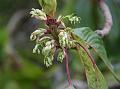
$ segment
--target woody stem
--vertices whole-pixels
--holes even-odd
[[[66,48],[63,49],[65,57],[64,59],[65,59],[66,70],[68,79],[69,86],[73,85],[72,84],[72,81],[71,80],[69,67],[68,58],[68,53]]]
[[[96,30],[97,34],[101,35],[103,37],[107,35],[108,35],[111,30],[113,23],[112,16],[110,10],[108,6],[105,2],[104,0],[99,0],[99,5],[104,16],[105,20],[105,22],[103,28],[100,30]]]

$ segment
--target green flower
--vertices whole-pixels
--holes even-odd
[[[60,16],[59,15],[58,19],[48,16],[48,13],[50,9],[54,9],[52,8],[48,8],[49,4],[52,5],[52,1],[44,0],[40,0],[40,4],[41,4],[43,8],[42,10],[36,9],[31,9],[33,10],[29,13],[33,16],[31,17],[35,17],[41,20],[45,20],[44,21],[46,28],[47,29],[40,28],[33,32],[30,37],[31,41],[35,41],[36,43],[36,44],[33,50],[33,53],[37,53],[40,54],[40,52],[43,54],[44,58],[44,63],[47,67],[51,66],[54,59],[55,52],[58,52],[57,59],[58,61],[62,62],[65,56],[64,50],[62,49],[66,48],[68,49],[76,47],[75,40],[74,41],[71,35],[72,29],[68,27],[66,27],[63,20],[66,18],[68,18],[70,22],[77,23],[75,22],[79,22],[79,18],[76,16],[71,15],[63,16],[64,17]],[[53,0],[53,5],[56,1],[57,0]],[[42,47],[42,50],[39,49],[39,46]],[[48,4],[47,6],[43,6],[47,4]],[[47,8],[49,9],[47,13]],[[55,7],[54,5],[53,7]]]
[[[48,67],[53,64],[52,63],[52,62],[54,58],[54,54],[56,49],[54,43],[55,45],[55,41],[53,40],[49,41],[47,41],[45,45],[45,47],[43,47],[42,52],[42,53],[44,56],[44,64]]]
[[[59,42],[61,47],[63,47],[63,48],[68,46],[69,40],[69,36],[67,32],[63,31],[61,31],[58,36],[59,38]]]
[[[58,62],[59,60],[62,64],[64,57],[65,59],[65,57],[64,53],[62,49],[59,49],[57,59]]]
[[[76,46],[75,43],[76,42],[72,39],[71,38],[70,33],[69,32],[61,31],[58,36],[59,38],[59,42],[61,47],[64,48],[71,48]]]
[[[44,14],[46,13],[41,10],[32,8],[32,9],[31,13],[30,11],[31,17],[35,17],[41,20],[46,20],[47,18],[46,14]]]
[[[36,30],[31,34],[30,39],[31,41],[35,40],[39,37],[43,35],[45,35],[43,34],[47,31],[45,29],[39,28],[40,29]]]
[[[33,48],[33,53],[34,53],[38,52],[36,53],[40,54],[40,52],[39,48],[40,44],[36,44],[34,50]]]

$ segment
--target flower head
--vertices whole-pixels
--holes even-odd
[[[64,22],[62,21],[67,17],[68,17],[70,21],[76,23],[74,22],[79,21],[79,18],[78,18],[74,16],[72,17],[71,15],[69,16],[64,17],[60,16],[56,19],[45,14],[42,10],[36,9],[32,9],[32,11],[30,13],[32,16],[33,17],[39,18],[40,20],[44,20],[44,21],[46,25],[46,29],[40,28],[32,33],[30,37],[30,38],[33,42],[35,39],[36,43],[34,50],[33,48],[33,53],[42,53],[44,56],[44,63],[47,67],[51,66],[54,59],[54,56],[55,52],[59,52],[56,54],[58,54],[57,59],[58,61],[62,62],[65,57],[64,48],[68,49],[73,48],[76,46],[75,42],[71,35],[72,29],[65,26]],[[43,47],[42,48],[42,50],[39,49],[39,46]]]
[[[41,10],[32,8],[32,9],[31,13],[30,11],[31,17],[35,17],[41,20],[46,20],[47,18],[46,14],[44,14],[46,13]]]

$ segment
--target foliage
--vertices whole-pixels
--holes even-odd
[[[56,0],[39,0],[40,5],[41,5],[44,12],[50,16],[54,16],[54,15],[56,11],[56,7],[57,5]]]
[[[69,85],[70,86],[72,85],[71,82],[68,66],[68,57],[67,50],[72,49],[76,49],[78,52],[80,56],[81,61],[85,69],[87,79],[88,83],[89,89],[108,89],[107,83],[106,82],[102,74],[94,61],[93,57],[91,55],[90,51],[91,46],[93,49],[104,62],[113,74],[118,81],[119,81],[118,77],[117,76],[114,72],[109,61],[108,60],[106,52],[100,37],[98,35],[88,28],[81,28],[73,29],[65,26],[64,19],[67,18],[72,23],[73,21],[74,25],[76,22],[79,22],[80,18],[76,16],[71,15],[63,16],[62,18],[61,14],[56,20],[54,17],[56,6],[58,4],[54,3],[57,0],[53,0],[53,7],[52,8],[52,3],[43,1],[40,1],[41,7],[42,5],[42,10],[34,9],[29,13],[33,15],[32,16],[44,21],[46,25],[46,29],[42,30],[37,30],[32,33],[30,38],[32,39],[30,40],[34,40],[36,41],[36,45],[32,52],[36,53],[37,50],[39,54],[40,52],[39,48],[40,44],[43,49],[42,48],[42,53],[44,56],[44,63],[47,67],[51,66],[54,59],[54,55],[57,50],[63,50],[57,53],[61,63],[64,58],[66,61],[66,67]],[[48,3],[49,9],[47,6],[47,2]]]
[[[8,45],[9,42],[7,38],[6,40],[6,36],[8,36],[9,31],[2,28],[6,28],[9,20],[15,13],[20,11],[23,10],[30,10],[32,7],[37,8],[41,8],[38,4],[37,0],[0,0],[0,61],[0,89],[10,88],[10,87],[14,85],[16,87],[14,88],[23,89],[54,89],[53,87],[56,85],[58,88],[58,83],[59,85],[62,83],[57,80],[59,77],[62,81],[66,79],[66,76],[62,75],[62,76],[58,76],[56,77],[56,70],[58,73],[60,75],[65,72],[64,69],[63,70],[63,72],[59,71],[58,67],[64,68],[63,64],[65,63],[60,64],[55,62],[53,62],[57,65],[53,65],[55,66],[48,68],[50,69],[44,67],[43,62],[43,55],[39,54],[32,54],[32,48],[34,45],[33,43],[29,41],[29,37],[31,32],[34,30],[33,27],[36,27],[36,20],[32,18],[28,18],[26,21],[26,17],[19,23],[21,24],[16,25],[15,31],[13,35],[13,38],[9,37],[9,38],[13,40],[12,43],[15,46],[11,46],[18,52],[18,55],[23,58],[19,61],[24,61],[24,63],[22,62],[21,64],[23,67],[19,69],[16,69],[14,62],[8,54],[6,54],[6,45],[10,46]],[[73,26],[79,27],[83,27],[84,26],[92,28],[92,30],[94,30],[102,27],[102,22],[103,24],[104,19],[98,7],[99,7],[97,3],[98,2],[92,2],[96,0],[56,0],[58,1],[57,8],[57,12],[55,16],[60,14],[63,16],[69,14],[74,13],[82,18],[80,23],[73,25],[65,20],[67,26],[71,26],[73,29]],[[117,73],[119,72],[120,68],[120,46],[119,48],[120,40],[120,29],[119,31],[120,25],[120,19],[118,18],[120,15],[120,10],[119,12],[120,6],[120,1],[118,0],[106,0],[107,3],[110,8],[113,19],[114,24],[111,31],[109,35],[104,38],[103,37],[105,47],[108,55],[109,62],[111,61],[112,64]],[[69,64],[71,71],[71,76],[78,80],[82,81],[86,80],[84,76],[84,69],[80,62],[79,61],[78,52],[71,50],[70,49],[69,54]],[[109,86],[110,85],[111,87],[111,83],[116,86],[117,82],[111,74],[107,69],[107,68],[102,61],[98,59],[98,57],[93,58],[96,60],[97,65],[101,70],[107,80]],[[41,22],[40,27],[42,27],[42,23]],[[14,43],[17,41],[19,44]],[[28,36],[26,37],[22,36],[24,35]],[[20,38],[16,40],[15,41],[16,38]],[[90,47],[90,52],[91,52],[91,48]],[[17,17],[14,19],[18,19]],[[90,53],[94,56],[96,56],[92,54],[92,53]],[[36,67],[35,69],[32,67]]]

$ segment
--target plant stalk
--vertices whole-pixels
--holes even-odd
[[[84,48],[83,49],[87,54],[92,62],[94,67],[95,67],[96,63],[91,55],[86,48],[79,43],[78,43],[80,47]]]
[[[68,53],[66,48],[63,49],[65,57],[64,59],[65,59],[66,70],[68,79],[69,86],[72,86],[72,83],[70,73],[69,66],[68,57]]]

